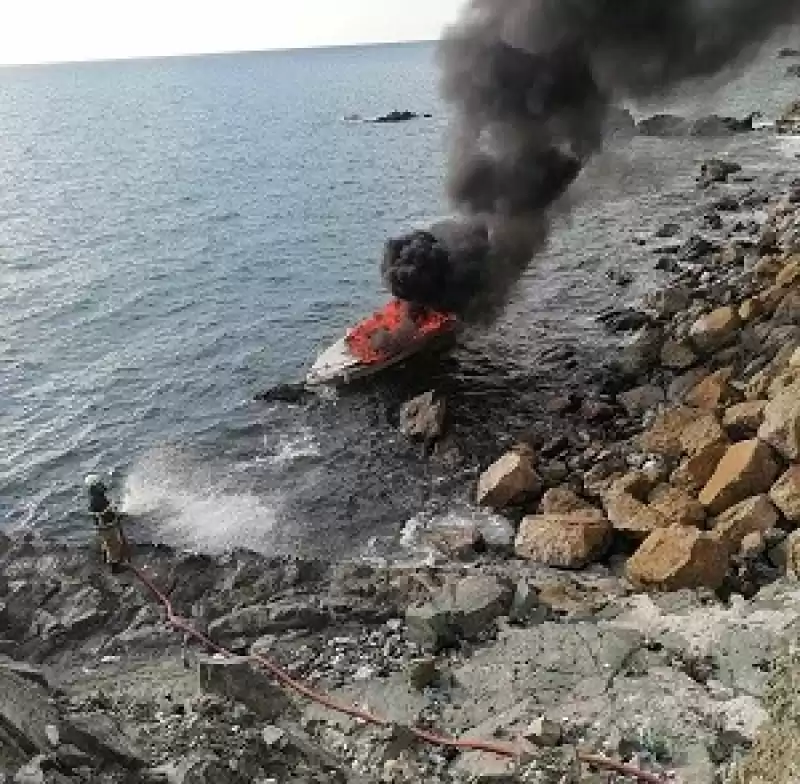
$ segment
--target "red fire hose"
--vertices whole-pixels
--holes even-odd
[[[392,722],[385,718],[340,702],[326,694],[317,692],[289,675],[283,668],[267,657],[252,653],[248,658],[262,667],[280,684],[314,702],[337,712],[376,726],[391,726]],[[227,657],[233,656],[232,652],[216,643],[175,613],[171,601],[141,569],[129,563],[129,569],[152,594],[164,608],[168,624],[216,652]],[[514,759],[520,758],[520,750],[511,744],[479,740],[450,738],[433,732],[409,726],[410,732],[421,741],[437,746],[465,750],[486,752]],[[599,755],[579,753],[579,761],[597,768],[612,771],[648,784],[665,784],[666,778]]]

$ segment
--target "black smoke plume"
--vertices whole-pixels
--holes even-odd
[[[587,161],[602,148],[605,121],[620,100],[660,97],[684,82],[716,77],[730,67],[747,63],[778,28],[800,22],[800,0],[470,0],[458,21],[446,34],[440,46],[444,97],[456,110],[449,164],[449,196],[464,219],[387,241],[382,268],[384,279],[395,296],[430,307],[458,312],[467,319],[489,318],[507,301],[510,291],[548,235],[548,210],[577,178]]]

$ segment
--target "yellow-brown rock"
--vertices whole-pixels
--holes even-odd
[[[589,512],[575,512],[563,515],[537,515],[525,517],[522,521],[515,543],[516,554],[521,558],[557,568],[582,568],[603,555],[610,541],[612,529],[608,520],[599,511],[595,513]]]
[[[744,500],[728,509],[714,521],[713,534],[727,545],[728,551],[732,554],[739,550],[744,538],[750,534],[757,533],[763,533],[772,528],[778,523],[779,515],[767,495],[758,495]]]
[[[733,367],[727,367],[719,370],[704,379],[688,392],[685,398],[685,404],[705,411],[713,411],[725,404],[731,399],[733,391],[730,385],[730,381],[733,375]]]
[[[652,531],[669,525],[669,521],[656,510],[652,508],[615,483],[606,494],[603,499],[607,517],[615,530],[636,539],[645,539]]]
[[[699,319],[691,326],[689,335],[695,347],[701,352],[710,353],[727,345],[734,337],[740,325],[737,311],[732,306],[725,306],[717,309]]]
[[[694,494],[699,493],[713,475],[719,463],[727,451],[728,447],[728,442],[712,442],[688,457],[676,468],[671,477],[672,483]]]
[[[679,432],[679,440],[684,453],[690,455],[695,455],[714,444],[728,444],[728,438],[717,417],[711,413],[697,410],[697,417]]]
[[[800,260],[796,257],[792,257],[783,267],[777,275],[775,281],[775,286],[787,289],[800,284]]]
[[[778,256],[772,255],[765,255],[753,266],[753,273],[760,278],[774,278],[780,273],[784,266],[784,264]]]
[[[561,514],[568,514],[573,512],[582,511],[589,509],[594,509],[588,501],[578,495],[568,487],[557,487],[549,490],[545,493],[542,499],[541,504],[542,513],[546,515]]]
[[[767,397],[770,381],[769,375],[763,370],[752,376],[745,385],[744,394],[745,399],[749,401],[766,398]]]
[[[782,475],[772,487],[769,494],[771,499],[787,520],[793,523],[800,523],[800,465],[793,465]]]
[[[729,448],[718,465],[714,474],[698,496],[710,515],[718,515],[746,498],[766,493],[770,488],[779,470],[770,447],[758,439],[736,443]]]
[[[767,314],[772,314],[777,308],[786,295],[787,291],[785,287],[776,284],[765,289],[759,294],[757,298],[761,307],[763,312]]]
[[[767,404],[768,400],[752,400],[732,405],[725,410],[722,421],[723,427],[730,433],[734,433],[737,437],[742,433],[755,435],[763,421],[764,410]]]
[[[705,447],[708,443],[727,441],[727,437],[715,416],[709,412],[686,406],[680,406],[665,410],[659,414],[649,429],[640,435],[637,440],[638,445],[643,451],[675,458],[681,457],[684,453],[695,454]]]
[[[749,322],[757,318],[762,314],[763,310],[762,306],[759,300],[755,298],[749,298],[741,303],[738,309],[738,316],[742,322]]]
[[[787,459],[795,461],[800,458],[800,382],[787,388],[770,401],[764,410],[764,420],[758,432],[759,438],[769,444]]]
[[[767,399],[772,400],[786,390],[800,382],[800,367],[790,366],[786,364],[781,372],[777,373],[770,383],[767,392]]]
[[[648,505],[650,509],[655,511],[671,525],[696,526],[701,527],[706,518],[705,508],[684,489],[667,485],[661,485],[652,492]]]
[[[715,590],[722,585],[728,569],[729,555],[725,544],[707,532],[702,532],[694,527],[675,526],[654,531],[626,563],[626,575],[631,582],[642,588],[654,590],[672,591],[688,588],[708,587]]]
[[[487,469],[479,479],[477,501],[479,505],[497,509],[501,509],[540,491],[542,486],[542,482],[534,467],[532,450],[519,446],[504,455]]]

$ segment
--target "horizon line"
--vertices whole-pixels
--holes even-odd
[[[438,38],[424,38],[395,41],[373,41],[336,44],[317,44],[277,47],[268,47],[261,49],[227,49],[207,51],[136,55],[127,55],[112,57],[101,57],[82,59],[63,59],[8,63],[0,63],[0,69],[46,67],[64,65],[81,65],[118,63],[136,61],[147,61],[167,59],[184,59],[206,57],[218,57],[257,54],[275,54],[317,50],[328,50],[420,44],[438,42]]]

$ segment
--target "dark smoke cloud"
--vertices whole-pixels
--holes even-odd
[[[684,82],[718,76],[724,69],[748,62],[779,27],[800,22],[800,0],[470,0],[457,24],[446,33],[440,48],[444,97],[454,106],[456,116],[449,165],[449,195],[467,224],[442,224],[386,243],[383,276],[394,295],[429,306],[457,311],[467,318],[492,317],[547,236],[547,209],[565,193],[589,159],[601,149],[606,119],[620,99],[658,98]]]

